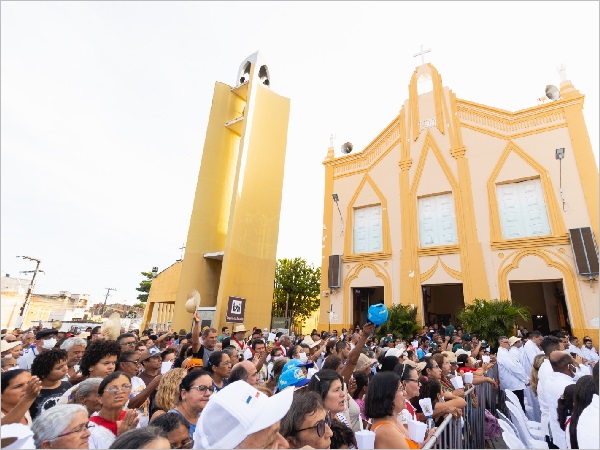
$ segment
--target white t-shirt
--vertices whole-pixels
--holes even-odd
[[[591,403],[582,412],[579,418],[579,421],[577,425],[577,439],[579,448],[584,449],[589,449],[598,448],[599,440],[599,429],[598,425],[599,419],[599,396],[594,393]]]
[[[138,409],[139,414],[138,415],[139,422],[137,428],[141,428],[147,426],[149,422],[149,399],[146,400]],[[134,397],[144,390],[146,386],[145,382],[139,377],[136,376],[131,379],[132,391],[131,389],[130,399]]]

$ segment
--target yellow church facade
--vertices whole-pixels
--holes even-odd
[[[594,239],[598,236],[598,171],[583,115],[584,95],[577,91],[562,68],[560,88],[551,89],[548,100],[523,110],[512,112],[458,98],[443,82],[434,65],[424,64],[415,69],[408,88],[408,96],[399,113],[362,152],[336,157],[331,146],[324,161],[325,177],[320,328],[348,328],[365,322],[368,306],[377,303],[414,305],[421,323],[445,323],[456,318],[457,311],[475,299],[510,299],[529,308],[533,319],[523,325],[546,332],[566,325],[580,338],[588,334],[598,343],[598,257]]]

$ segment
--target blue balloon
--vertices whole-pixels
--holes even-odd
[[[386,322],[388,315],[388,308],[382,303],[371,305],[368,309],[368,320],[375,325],[379,326]]]

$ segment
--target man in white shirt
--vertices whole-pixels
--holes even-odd
[[[548,380],[553,373],[553,369],[548,358],[542,364],[538,372],[538,383],[537,390],[539,403],[541,411],[541,429],[546,435],[546,440],[550,446],[552,445],[551,434],[549,428],[549,408],[546,399],[546,391],[545,387]],[[561,349],[561,342],[560,338],[553,336],[545,336],[541,343],[541,348],[548,357],[552,352]]]
[[[578,338],[574,336],[570,336],[572,337],[569,337],[569,345],[568,349],[567,349],[569,353],[573,353],[581,357],[582,358],[584,358],[580,348],[580,343]]]
[[[524,412],[525,412],[524,395],[524,389],[529,383],[529,376],[525,373],[521,364],[509,351],[510,347],[509,340],[506,336],[502,336],[498,339],[499,347],[497,354],[497,359],[499,379],[502,389],[507,389],[513,392],[518,398]]]
[[[515,336],[511,336],[509,339],[509,343],[510,347],[509,351],[513,357],[521,363],[522,359],[522,350],[523,352],[522,342],[521,338]],[[530,374],[526,372],[526,374],[528,374],[529,375]]]
[[[580,349],[582,357],[587,360],[587,365],[594,366],[599,360],[599,356],[596,350],[593,346],[592,340],[590,338],[584,337],[584,345]]]
[[[523,347],[523,352],[521,362],[523,366],[524,370],[526,374],[531,374],[531,370],[533,365],[534,358],[539,354],[544,353],[540,346],[543,338],[542,334],[537,330],[530,333],[529,338]]]
[[[553,351],[549,358],[553,371],[546,383],[545,390],[546,388],[545,396],[549,411],[549,420],[550,430],[552,434],[552,441],[554,445],[561,449],[567,448],[566,435],[564,430],[562,430],[558,420],[557,408],[559,399],[563,394],[566,387],[571,384],[575,384],[574,376],[576,371],[575,361],[571,355],[560,351]]]
[[[577,426],[577,432],[578,448],[597,448],[600,440],[600,434],[598,425],[599,421],[599,399],[598,395],[599,381],[599,368],[596,364],[592,372],[596,392],[593,396],[591,403],[581,412]]]
[[[36,333],[34,344],[35,344],[35,348],[33,348],[22,356],[17,359],[18,367],[22,369],[30,370],[35,357],[42,353],[53,349],[57,342],[58,329],[44,329]]]

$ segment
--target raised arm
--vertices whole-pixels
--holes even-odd
[[[192,330],[192,351],[195,355],[200,349],[200,317],[198,313],[199,312],[195,312],[193,318],[194,324]]]
[[[345,383],[348,383],[358,361],[359,357],[366,342],[374,330],[376,326],[372,323],[368,322],[363,326],[359,340],[354,348],[349,353],[347,361],[341,374],[343,376]]]

